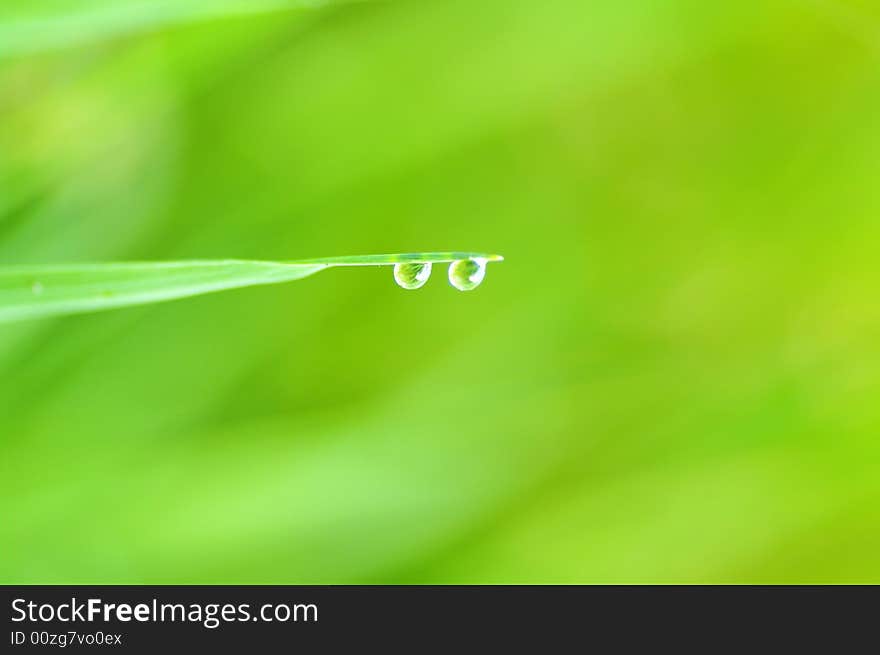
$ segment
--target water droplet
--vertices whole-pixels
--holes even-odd
[[[448,275],[450,284],[460,291],[468,291],[474,289],[483,281],[486,271],[486,259],[467,259],[454,261],[449,267]]]
[[[394,279],[399,286],[405,289],[417,289],[421,287],[426,283],[430,276],[432,267],[432,263],[412,262],[407,263],[396,263],[393,270]]]
[[[41,295],[44,289],[43,284],[38,281],[34,281],[31,286],[32,293],[35,295]]]

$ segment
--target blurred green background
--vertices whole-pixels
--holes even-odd
[[[0,13],[0,260],[1,264],[189,258],[291,259],[350,254],[462,249],[503,253],[478,291],[463,295],[447,285],[442,270],[419,292],[397,289],[388,269],[333,270],[303,281],[102,314],[0,325],[0,583],[207,583],[880,582],[880,182],[880,8],[867,0],[708,3],[691,0],[403,1],[344,3],[90,0],[4,0]]]

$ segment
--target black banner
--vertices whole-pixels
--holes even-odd
[[[307,647],[323,650],[343,644],[420,651],[429,646],[463,649],[480,644],[487,646],[515,645],[580,650],[599,643],[621,646],[700,645],[789,646],[797,642],[833,645],[857,637],[875,645],[880,594],[875,587],[559,587],[479,586],[471,587],[381,586],[22,586],[0,588],[6,627],[1,650],[12,653],[49,649],[134,652],[218,648],[290,649]]]

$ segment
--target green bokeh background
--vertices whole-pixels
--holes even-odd
[[[4,0],[0,14],[0,260],[3,264],[144,259],[219,258],[291,259],[366,253],[462,249],[503,253],[478,290],[464,295],[447,285],[442,269],[419,292],[397,289],[388,269],[333,270],[299,282],[93,315],[0,325],[0,583],[191,583],[880,582],[880,9],[866,0],[718,3],[697,1],[467,0],[333,4],[207,0],[179,2]]]

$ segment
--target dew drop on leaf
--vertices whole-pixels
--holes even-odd
[[[474,289],[483,281],[486,271],[486,260],[482,259],[467,259],[454,261],[449,267],[448,275],[450,284],[457,289],[463,291],[468,291]]]
[[[405,289],[417,289],[423,286],[431,275],[432,263],[410,262],[412,263],[396,263],[393,270],[394,279],[399,286]]]

